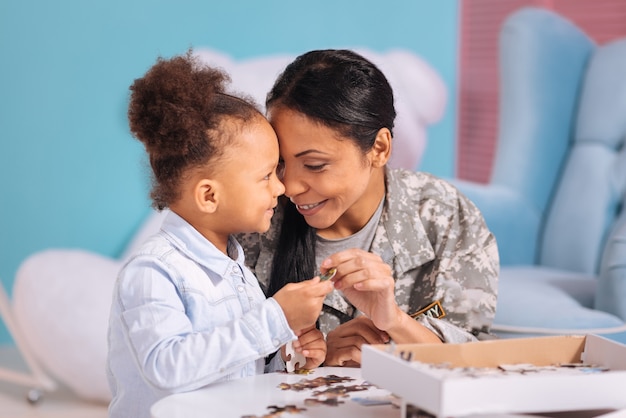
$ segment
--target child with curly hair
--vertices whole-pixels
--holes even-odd
[[[132,83],[128,116],[132,134],[144,144],[151,165],[153,182],[151,197],[156,210],[169,209],[159,233],[149,239],[121,270],[115,285],[109,323],[107,374],[113,397],[109,407],[109,417],[149,417],[149,408],[157,400],[171,393],[194,390],[215,382],[229,380],[284,368],[284,354],[270,356],[292,340],[295,349],[307,358],[303,368],[318,367],[325,359],[326,347],[323,335],[314,327],[325,297],[333,288],[331,281],[320,281],[319,277],[285,286],[270,298],[266,298],[256,278],[244,264],[244,252],[232,234],[267,231],[279,197],[285,190],[276,174],[279,158],[278,141],[273,129],[251,100],[228,94],[224,88],[229,76],[217,69],[202,65],[189,50],[186,55],[157,60],[144,76]]]

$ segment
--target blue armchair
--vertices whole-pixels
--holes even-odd
[[[598,46],[582,31],[571,22],[551,11],[535,8],[523,8],[510,15],[504,23],[500,35],[500,117],[495,163],[490,183],[485,185],[459,180],[453,181],[482,211],[498,242],[502,265],[494,331],[502,337],[548,334],[597,333],[626,343],[626,205],[626,38]]]

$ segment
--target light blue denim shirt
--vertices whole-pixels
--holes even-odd
[[[157,400],[169,394],[197,389],[215,382],[230,380],[283,368],[284,364],[278,354],[266,368],[264,358],[288,342],[296,339],[278,303],[272,298],[266,299],[254,275],[245,267],[243,250],[234,238],[230,237],[228,253],[232,258],[225,255],[183,219],[173,212],[165,217],[160,232],[147,241],[122,269],[115,285],[110,316],[108,339],[109,348],[107,374],[113,398],[109,407],[109,416],[117,418],[135,418],[150,417],[149,408]]]

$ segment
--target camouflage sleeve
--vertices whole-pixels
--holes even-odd
[[[428,229],[437,233],[432,237],[438,266],[434,272],[436,299],[441,301],[446,310],[446,320],[472,333],[488,332],[495,316],[497,297],[497,284],[499,272],[499,257],[495,238],[488,228],[478,208],[467,198],[450,185],[446,184],[449,195],[456,196],[456,203],[432,219]],[[433,213],[427,204],[421,209]]]
[[[236,237],[237,241],[241,244],[245,254],[245,264],[256,276],[255,269],[257,262],[261,249],[261,241],[260,234],[256,233],[246,233],[244,234],[237,234]]]
[[[477,341],[477,338],[471,333],[460,327],[459,327],[444,319],[440,319],[427,316],[422,316],[419,321],[423,326],[427,328],[441,339],[444,343],[461,343]]]

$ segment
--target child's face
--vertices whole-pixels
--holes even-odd
[[[264,232],[268,230],[277,202],[277,198],[284,193],[284,187],[276,175],[276,170],[279,159],[279,151],[277,138],[274,131],[268,122],[264,118],[260,117],[248,123],[235,134],[236,138],[231,147],[226,153],[223,169],[219,176],[222,189],[219,210],[224,220],[224,226],[229,233],[254,232]]]

